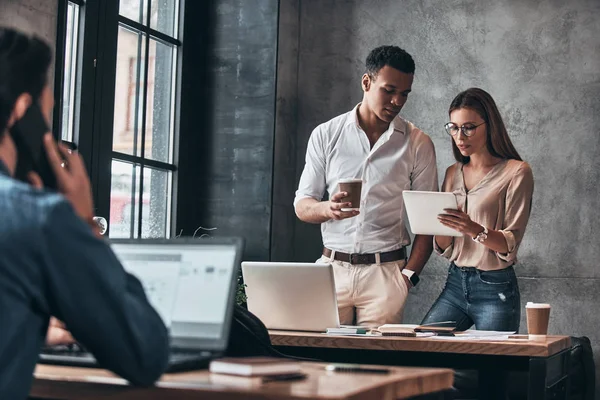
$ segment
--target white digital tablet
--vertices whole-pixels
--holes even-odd
[[[411,230],[414,234],[452,236],[458,237],[463,236],[463,234],[451,228],[444,226],[437,218],[439,214],[443,214],[445,209],[458,209],[456,198],[454,194],[449,192],[413,191],[403,190],[403,198]]]

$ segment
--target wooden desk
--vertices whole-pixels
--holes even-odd
[[[373,374],[339,373],[325,371],[322,363],[302,363],[302,369],[309,376],[302,381],[282,382],[272,382],[254,387],[247,387],[211,382],[211,374],[207,370],[164,375],[154,388],[135,388],[127,385],[126,381],[105,370],[84,368],[38,365],[35,371],[33,385],[30,395],[37,398],[62,399],[106,399],[109,395],[111,399],[143,400],[162,399],[283,399],[287,400],[298,399],[388,399],[407,398],[424,394],[440,393],[451,388],[453,380],[453,371],[449,369],[417,368],[411,367],[391,367],[391,374]]]
[[[548,336],[545,341],[532,341],[525,339],[515,339],[504,341],[458,341],[454,339],[395,337],[384,337],[332,336],[319,333],[284,331],[270,331],[272,343],[283,353],[328,361],[366,363],[389,365],[402,365],[448,367],[456,369],[479,369],[482,382],[493,382],[499,371],[528,371],[528,399],[566,398],[568,387],[568,371],[570,336]]]
[[[570,336],[548,336],[545,341],[540,342],[521,339],[516,339],[505,341],[486,341],[482,340],[470,341],[452,339],[372,336],[368,337],[352,336],[332,336],[319,333],[284,331],[271,330],[270,335],[273,345],[280,346],[311,347],[397,351],[429,352],[492,355],[519,356],[547,357],[557,353],[571,346]]]

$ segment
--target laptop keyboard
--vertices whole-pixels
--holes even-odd
[[[45,347],[40,354],[40,362],[49,364],[68,365],[95,367],[99,366],[94,356],[86,350],[80,345],[75,344],[73,345]],[[169,365],[179,365],[188,363],[203,364],[198,362],[205,359],[207,364],[213,358],[213,354],[207,351],[197,352],[180,349],[172,349],[169,358]]]
[[[74,345],[62,345],[58,346],[46,347],[41,352],[39,362],[44,363],[62,365],[84,366],[91,367],[97,366],[97,362],[94,356],[82,347],[76,344]]]
[[[45,347],[41,352],[45,354],[60,355],[65,355],[74,356],[78,355],[89,354],[84,348],[76,344],[71,345],[62,345],[49,347]]]

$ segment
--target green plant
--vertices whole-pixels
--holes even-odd
[[[245,291],[245,289],[246,285],[242,282],[241,278],[241,274],[238,278],[238,284],[236,294],[236,304],[240,306],[245,306],[245,305],[247,301],[247,297]]]

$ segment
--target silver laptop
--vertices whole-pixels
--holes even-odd
[[[455,195],[449,192],[413,191],[403,190],[403,198],[412,234],[434,235],[455,236],[459,237],[463,235],[459,232],[442,224],[438,219],[438,215],[444,213],[444,208],[457,209],[457,203]]]
[[[126,270],[140,280],[149,301],[161,317],[169,330],[171,350],[167,372],[208,367],[209,361],[224,354],[228,343],[243,245],[242,238],[221,238],[201,239],[179,238],[178,239],[110,240],[111,247]],[[40,363],[97,367],[94,356],[80,348],[67,348],[63,347],[45,348],[40,357]]]
[[[331,264],[321,263],[259,262],[242,262],[242,273],[246,289],[248,310],[257,316],[265,325],[269,329],[325,332],[327,328],[339,328],[339,320],[333,270]]]

